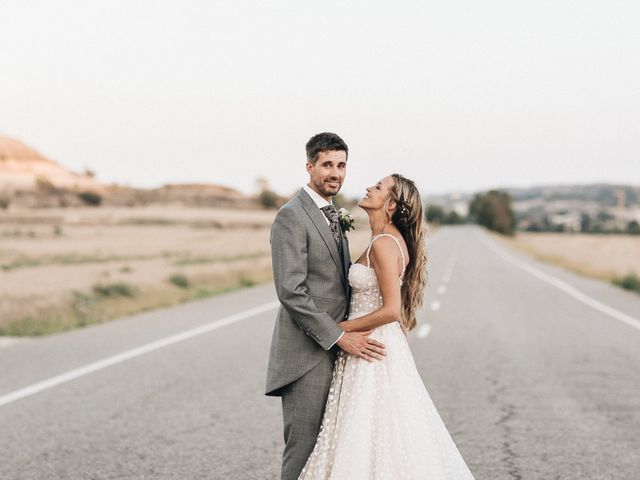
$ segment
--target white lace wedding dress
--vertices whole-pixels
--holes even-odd
[[[474,479],[440,417],[418,373],[403,330],[398,321],[376,328],[369,336],[385,344],[387,355],[383,360],[370,362],[340,351],[338,355],[320,432],[315,446],[298,480],[385,480],[408,479],[449,480]],[[382,300],[375,272],[370,266],[354,263],[349,270],[349,280],[352,290],[349,319],[356,318],[382,307]],[[372,238],[367,249],[367,265],[372,242],[381,236],[389,236],[399,243],[391,234],[381,234]]]

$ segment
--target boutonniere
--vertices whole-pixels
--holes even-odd
[[[340,208],[338,212],[341,230],[345,233],[351,230],[355,229],[355,220],[352,216],[350,212],[344,208]]]

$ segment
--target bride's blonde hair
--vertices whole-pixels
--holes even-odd
[[[425,240],[426,226],[424,220],[422,202],[418,190],[413,181],[399,174],[391,174],[394,184],[391,190],[391,199],[395,201],[396,208],[391,218],[392,222],[399,230],[406,243],[410,259],[405,271],[401,292],[402,306],[402,324],[405,330],[412,330],[416,325],[416,311],[423,305],[424,291],[427,280],[427,256]]]

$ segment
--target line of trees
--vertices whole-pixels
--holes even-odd
[[[505,235],[513,235],[516,228],[516,219],[511,204],[511,197],[508,193],[496,190],[487,191],[489,192],[476,194],[469,205],[469,216],[471,221],[487,227],[489,229]]]
[[[507,235],[513,235],[516,227],[516,218],[511,206],[511,197],[508,193],[496,190],[476,194],[470,203],[468,213],[465,217],[454,210],[445,210],[442,206],[434,204],[428,205],[425,211],[426,221],[433,224],[446,224],[451,225],[467,223],[476,223],[484,226],[491,230]],[[264,178],[260,178],[256,180],[257,192],[256,200],[263,208],[272,209],[278,208],[287,200],[278,195],[271,189],[268,181]],[[341,193],[334,197],[334,204],[338,207],[353,208],[358,200],[345,198]]]
[[[428,205],[425,214],[427,222],[437,224],[448,224],[475,223],[485,226],[489,229],[505,235],[513,235],[517,224],[515,215],[511,206],[512,202],[511,196],[508,193],[496,190],[492,190],[487,192],[475,194],[469,206],[468,213],[465,217],[459,214],[454,210],[447,211],[442,207],[438,205]]]
[[[426,221],[430,223],[443,224],[461,224],[466,222],[466,217],[464,217],[459,214],[454,210],[446,211],[442,206],[438,205],[428,205],[425,214]]]

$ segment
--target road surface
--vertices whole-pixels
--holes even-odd
[[[477,479],[601,479],[634,480],[640,479],[640,296],[536,261],[506,247],[477,226],[444,227],[428,240],[429,286],[419,325],[409,339],[419,371],[448,429]],[[49,337],[28,339],[0,348],[0,479],[277,479],[282,445],[280,400],[263,396],[266,363],[276,307],[273,286],[265,285],[164,310],[150,312]]]

